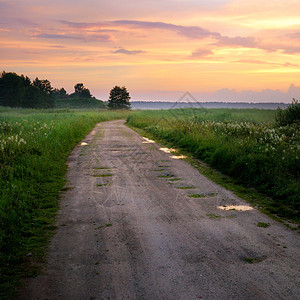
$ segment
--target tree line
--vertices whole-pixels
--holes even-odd
[[[74,93],[68,94],[64,88],[57,89],[52,87],[50,81],[46,79],[41,80],[37,77],[33,81],[27,76],[17,74],[13,72],[6,72],[4,71],[0,73],[0,106],[20,107],[29,108],[55,108],[55,99],[65,99],[82,98],[87,99],[91,98],[95,99],[92,95],[89,89],[85,87],[83,83],[77,83],[74,87]],[[130,109],[130,95],[125,87],[116,86],[111,89],[108,104],[108,109]]]
[[[50,81],[46,79],[40,79],[37,77],[33,81],[27,76],[17,74],[13,72],[6,72],[4,71],[0,73],[0,106],[20,107],[31,108],[51,108],[55,107],[55,99],[74,98],[93,98],[88,88],[84,87],[83,83],[79,83],[74,86],[75,92],[69,95],[64,88],[58,89],[52,87]]]

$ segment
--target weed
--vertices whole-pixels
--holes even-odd
[[[91,176],[95,177],[110,177],[114,175],[111,174],[98,174],[94,175]]]
[[[257,263],[259,263],[263,261],[266,257],[244,257],[244,261],[250,264]]]
[[[206,196],[202,194],[190,194],[192,195],[188,195],[188,197],[193,198],[205,198]]]
[[[182,190],[190,189],[194,189],[197,187],[191,186],[182,186],[180,187],[176,187],[179,189],[184,189]]]
[[[103,224],[95,228],[96,229],[100,229],[108,227],[111,227],[113,225],[110,223],[105,223],[107,224]]]
[[[270,227],[270,223],[258,222],[257,225],[259,227],[266,228]]]
[[[165,175],[161,175],[156,177],[163,178],[171,178],[175,176],[171,174],[167,174]]]
[[[213,214],[207,214],[207,216],[211,219],[219,219],[223,217],[221,215]]]

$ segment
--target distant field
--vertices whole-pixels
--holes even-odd
[[[103,101],[92,98],[69,98],[67,99],[57,99],[55,100],[56,108],[61,108],[80,109],[106,109],[107,107],[105,103]]]
[[[34,275],[38,270],[32,267],[32,262],[36,262],[43,258],[46,243],[54,229],[53,222],[58,206],[59,193],[64,187],[66,168],[66,160],[70,152],[78,142],[82,140],[89,131],[99,122],[127,117],[128,112],[98,111],[76,111],[55,109],[51,110],[16,109],[0,108],[0,251],[0,299],[11,299],[19,278],[25,275]]]
[[[154,137],[161,139],[188,151],[198,158],[206,162],[213,167],[235,179],[238,183],[255,188],[266,195],[273,197],[264,204],[268,211],[281,217],[299,222],[300,186],[300,144],[299,125],[292,125],[281,127],[275,127],[275,110],[242,109],[178,109],[176,110],[154,111],[142,111],[128,117],[128,124],[143,129]]]

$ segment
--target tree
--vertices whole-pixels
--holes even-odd
[[[126,87],[115,86],[115,87],[111,89],[109,98],[108,103],[108,107],[111,109],[130,109],[131,107],[129,101],[131,98],[126,88]]]
[[[58,99],[62,99],[67,98],[68,95],[65,89],[63,88],[59,89],[55,88],[52,93],[53,93],[53,96]]]
[[[92,96],[89,90],[90,89],[85,88],[83,84],[84,83],[78,83],[74,86],[75,92],[73,95],[76,97],[87,98],[91,98]]]
[[[84,87],[83,83],[77,83],[74,87],[76,95],[77,94],[81,94],[81,93],[84,88]]]
[[[2,71],[0,78],[0,105],[3,106],[19,107],[21,106],[25,91],[24,85],[22,77],[16,74],[16,73]]]
[[[45,105],[46,107],[43,95],[39,88],[33,85],[32,85],[25,87],[25,93],[24,98],[22,102],[22,107],[35,108],[43,108]]]
[[[31,85],[31,81],[29,77],[27,76],[25,77],[22,73],[21,78],[22,78],[24,87],[27,87]]]
[[[55,100],[53,96],[53,89],[51,85],[50,81],[46,80],[39,80],[36,76],[36,78],[33,82],[33,86],[37,87],[40,91],[42,95],[42,100],[41,106],[37,106],[40,107],[47,108],[51,108],[55,107]]]
[[[50,81],[46,80],[39,80],[37,76],[36,78],[33,82],[33,85],[39,88],[41,92],[47,95],[51,95],[53,90],[52,86],[51,85]]]
[[[55,106],[54,96],[52,95],[53,89],[49,80],[39,80],[37,77],[31,84],[31,80],[26,76],[22,75],[20,76],[15,73],[3,71],[0,75],[0,106],[20,107],[41,108],[51,108]]]

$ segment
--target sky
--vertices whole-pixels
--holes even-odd
[[[300,0],[274,0],[270,1],[254,0],[114,0],[107,1],[96,0],[0,0],[0,71],[13,72],[26,75],[32,78],[49,79],[53,87],[58,88],[64,87],[69,93],[73,92],[75,83],[83,83],[95,97],[104,100],[108,99],[109,92],[114,85],[126,86],[133,100],[158,100],[177,101],[185,92],[189,92],[199,101],[289,102],[294,98],[300,99]]]

